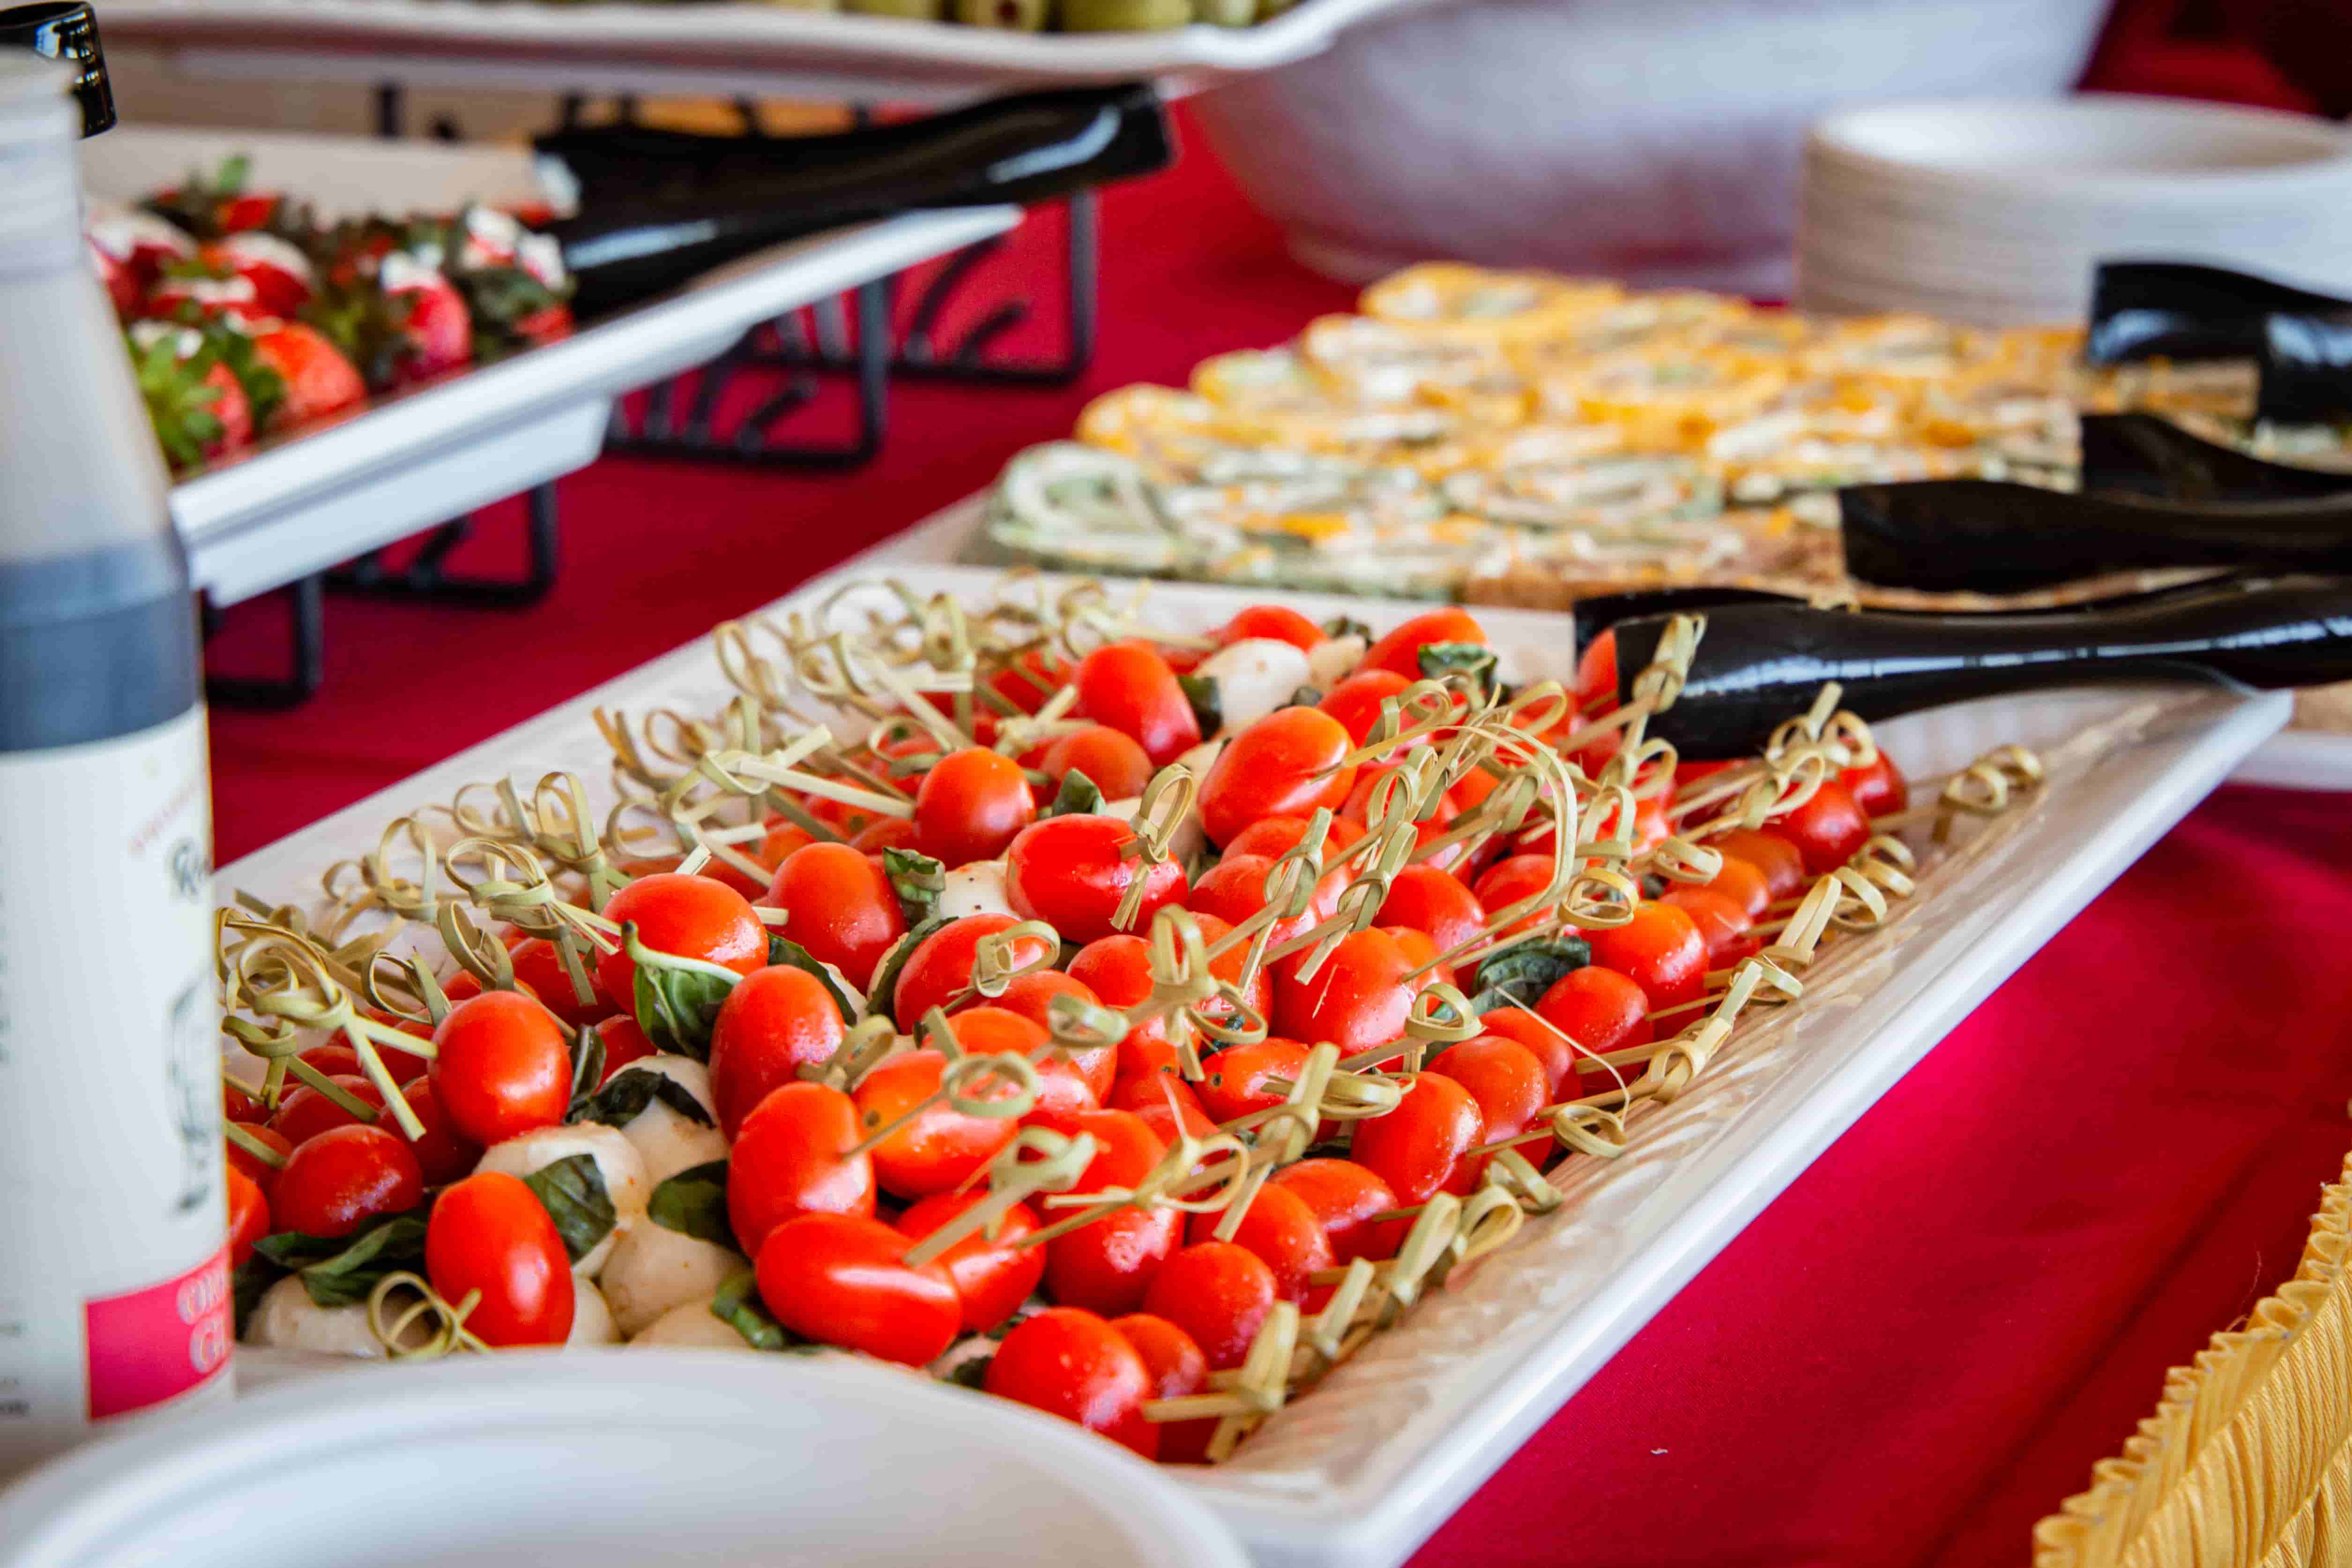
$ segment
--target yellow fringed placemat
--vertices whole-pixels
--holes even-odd
[[[2298,1568],[2305,1564],[2352,1564],[2352,1156],[2339,1179],[2326,1187],[2294,1278],[2255,1307],[2244,1327],[2219,1333],[2191,1364],[2168,1373],[2161,1403],[2116,1456],[2094,1466],[2092,1485],[2040,1522],[2034,1531],[2036,1568]]]

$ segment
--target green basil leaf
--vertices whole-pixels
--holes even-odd
[[[1418,652],[1418,664],[1423,678],[1439,679],[1456,674],[1468,675],[1478,689],[1484,690],[1493,683],[1496,661],[1496,652],[1486,644],[1463,642],[1423,644]]]
[[[1178,682],[1195,716],[1200,734],[1204,740],[1216,735],[1223,727],[1222,692],[1215,677],[1187,674],[1178,675]]]
[[[1591,963],[1590,945],[1581,937],[1567,936],[1523,944],[1493,955],[1479,965],[1474,984],[1473,1009],[1482,1014],[1496,1008],[1515,1006],[1532,1010],[1542,997],[1560,977]]]
[[[688,1055],[698,1061],[708,1061],[711,1026],[734,981],[697,970],[663,968],[642,963],[636,967],[634,995],[635,1019],[657,1051]]]
[[[1321,628],[1328,636],[1336,639],[1349,636],[1360,637],[1369,644],[1376,640],[1371,627],[1364,622],[1344,615],[1337,615],[1324,622]]]
[[[611,1234],[618,1218],[593,1155],[583,1153],[562,1158],[523,1178],[548,1212],[574,1265]]]
[[[332,1308],[362,1302],[386,1273],[422,1268],[426,1224],[421,1211],[386,1218],[353,1237],[322,1239],[291,1231],[264,1238],[256,1243],[256,1255],[274,1269],[270,1278],[260,1282],[262,1290],[286,1270],[297,1274],[316,1306]]]
[[[802,946],[771,931],[769,960],[772,966],[788,966],[808,972],[817,978],[835,1006],[845,1025],[853,1022],[857,1016],[851,996],[817,958]]]
[[[756,1275],[748,1270],[730,1279],[715,1294],[709,1309],[715,1317],[735,1328],[753,1349],[769,1352],[813,1354],[823,1348],[783,1327],[768,1310],[757,1292]]]
[[[660,1071],[634,1065],[625,1068],[593,1095],[576,1103],[567,1122],[592,1122],[614,1127],[625,1127],[656,1100],[681,1116],[702,1126],[716,1125],[711,1114],[685,1086]]]
[[[589,1108],[605,1072],[606,1048],[600,1030],[591,1027],[581,1031],[575,1048],[571,1099],[564,1120],[568,1123],[589,1119]]]
[[[236,1333],[242,1340],[261,1297],[285,1274],[285,1270],[257,1250],[234,1270],[232,1277]]]
[[[1671,889],[1665,879],[1652,873],[1643,875],[1640,884],[1644,900],[1653,902],[1663,899]]]
[[[1076,814],[1096,814],[1104,804],[1104,793],[1083,771],[1073,768],[1063,777],[1054,799],[1040,815],[1045,817]]]
[[[1319,706],[1324,695],[1312,685],[1301,685],[1294,689],[1288,699],[1286,706],[1314,707]]]
[[[950,1372],[945,1381],[975,1391],[984,1391],[985,1377],[993,1359],[993,1355],[971,1357],[959,1363]]]
[[[944,865],[940,860],[904,848],[889,847],[882,851],[883,868],[898,898],[906,921],[910,926],[919,925],[935,915],[939,899],[944,888]]]
[[[867,1001],[867,1015],[888,1018],[904,1030],[907,1022],[896,1018],[893,995],[897,982],[909,956],[919,944],[950,922],[942,918],[935,918],[913,928],[887,951],[877,967]]]
[[[740,1251],[731,1228],[727,1202],[728,1160],[720,1159],[688,1168],[666,1179],[655,1188],[648,1204],[648,1217],[661,1227]]]

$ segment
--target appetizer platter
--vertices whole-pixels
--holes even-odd
[[[1287,5],[1259,0],[876,0],[867,5],[645,4],[541,5],[467,0],[130,0],[107,10],[110,39],[169,46],[179,68],[215,75],[299,72],[314,79],[596,91],[750,94],[942,104],[1012,89],[1149,79],[1179,93],[1321,54],[1343,30],[1432,0],[1301,0]]]
[[[917,213],[792,243],[730,266],[681,292],[605,317],[542,344],[467,369],[445,369],[410,385],[394,357],[383,392],[350,402],[357,374],[320,353],[315,329],[292,329],[309,356],[301,369],[333,380],[331,408],[278,407],[315,417],[252,429],[247,444],[205,455],[227,433],[192,432],[198,459],[174,484],[173,507],[197,583],[220,605],[244,600],[589,464],[600,452],[614,396],[718,355],[754,324],[1010,228],[1019,214],[1011,205]],[[127,215],[149,196],[242,159],[239,193],[274,215],[283,191],[331,226],[368,212],[477,213],[495,229],[499,211],[550,204],[526,154],[362,140],[122,127],[83,146],[86,189],[103,207],[95,232],[146,276],[125,280],[152,294],[163,275],[173,235]],[[181,413],[224,425],[221,350],[241,348],[226,322],[153,329],[151,342],[134,345],[160,396]],[[184,341],[205,361],[193,384],[173,367]],[[267,234],[233,244],[289,260]],[[229,279],[189,278],[213,293],[245,290]],[[353,193],[342,206],[326,193]]]
[[[411,1359],[521,1343],[682,1343],[875,1359],[1059,1412],[1179,1470],[1266,1562],[1394,1563],[1885,1086],[2284,718],[2286,699],[2157,687],[1982,702],[1866,725],[1823,688],[1733,755],[1683,758],[1662,737],[1708,636],[1704,613],[1641,623],[1658,651],[1613,669],[1614,634],[1570,649],[1561,617],[907,565],[887,579],[836,576],[235,865],[220,878],[241,1315],[247,1344]]]
[[[1368,287],[1358,313],[1317,319],[1290,344],[1204,360],[1184,391],[1140,384],[1105,394],[1082,413],[1074,438],[1020,453],[990,495],[984,533],[987,559],[1206,580],[1546,607],[1629,590],[1717,583],[1887,608],[2014,608],[2104,597],[2195,578],[2194,570],[2110,571],[2019,596],[1922,592],[1855,580],[1842,554],[1838,491],[1849,486],[1937,480],[1996,480],[2066,491],[2081,481],[2085,417],[2146,412],[2200,440],[2321,478],[2352,466],[2352,432],[2332,425],[2258,421],[2252,360],[2084,365],[2079,328],[1970,329],[1916,316],[1811,318],[1700,292],[1629,293],[1609,283],[1430,264]],[[2352,723],[2342,691],[2312,691],[2298,700],[2308,757],[2263,775],[2273,781],[2320,779],[2352,789]]]

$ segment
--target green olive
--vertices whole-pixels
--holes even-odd
[[[1061,25],[1066,31],[1079,32],[1164,30],[1184,26],[1192,19],[1192,0],[1060,0]]]
[[[842,0],[842,8],[853,13],[927,20],[941,20],[944,15],[944,0]]]
[[[1051,0],[955,0],[954,12],[957,20],[976,27],[1030,32],[1043,30],[1049,17]]]

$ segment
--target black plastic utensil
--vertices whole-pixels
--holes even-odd
[[[1648,730],[1693,757],[1737,757],[1762,744],[1779,724],[1808,708],[1825,682],[1842,684],[1841,705],[1872,721],[1967,699],[2074,685],[2147,680],[2190,680],[2266,690],[2352,679],[2352,580],[2298,577],[2233,581],[2196,591],[2152,595],[2105,608],[2019,614],[1933,614],[1824,611],[1797,604],[1740,603],[1711,611],[1681,693],[1672,706],[1650,719]],[[1630,700],[1633,682],[1653,659],[1670,617],[1656,614],[1615,624],[1621,699]]]
[[[2226,268],[2177,262],[2104,262],[2095,270],[2084,357],[2093,364],[2113,364],[2160,356],[2178,360],[2252,359],[2260,372],[2256,418],[2284,423],[2320,423],[2352,415],[2352,301]]]
[[[1869,583],[1937,591],[2018,592],[2122,570],[2206,566],[2284,570],[2352,571],[2352,491],[2293,499],[2194,503],[2151,497],[2078,495],[1996,481],[1951,480],[1853,486],[1839,492],[1844,559],[1849,575]]]
[[[581,188],[580,215],[549,225],[579,284],[575,309],[591,316],[665,290],[719,264],[777,243],[824,229],[917,209],[1038,200],[1167,166],[1172,146],[1161,105],[1149,86],[1130,86],[1020,94],[924,119],[815,137],[705,137],[626,127],[558,132],[536,141],[538,152],[562,163]]]
[[[2229,446],[2207,441],[2158,416],[2141,413],[2081,417],[2081,490],[2085,493],[2137,495],[2192,502],[2231,502],[2315,497],[2352,492],[2352,472],[2334,472],[2267,462]]]

